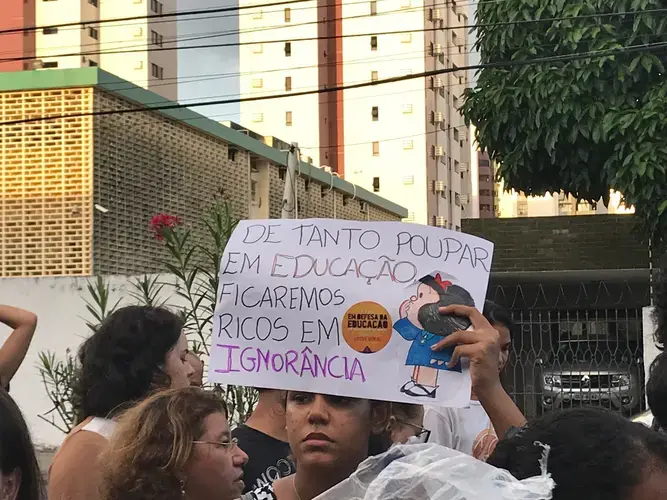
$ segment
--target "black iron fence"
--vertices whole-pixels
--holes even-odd
[[[642,308],[650,303],[648,280],[614,280],[613,276],[605,281],[574,281],[554,283],[538,282],[511,283],[507,280],[500,284],[492,282],[489,288],[488,298],[510,309],[517,324],[517,330],[509,363],[504,375],[505,386],[528,418],[556,409],[580,405],[602,405],[631,416],[645,409],[642,327]]]

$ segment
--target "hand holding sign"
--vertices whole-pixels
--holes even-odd
[[[476,393],[499,383],[498,362],[500,354],[500,337],[498,332],[478,310],[473,307],[461,305],[454,305],[440,308],[440,314],[462,316],[469,318],[472,324],[472,330],[458,331],[446,337],[431,348],[436,351],[455,346],[450,363],[453,367],[463,356],[470,360],[470,370],[473,389]]]

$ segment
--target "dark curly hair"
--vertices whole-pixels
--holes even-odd
[[[129,306],[117,310],[107,317],[92,336],[83,343],[78,352],[79,363],[73,386],[73,404],[78,423],[91,416],[106,418],[110,417],[144,398],[156,389],[168,387],[170,382],[163,370],[166,355],[178,342],[184,323],[181,317],[164,308],[143,306]]]
[[[649,376],[646,386],[646,394],[648,405],[652,413],[658,428],[662,430],[667,430],[667,352],[662,352],[655,358],[650,367]]]
[[[652,318],[655,324],[654,340],[657,346],[660,350],[664,350],[667,333],[667,270],[663,268],[660,272],[656,280],[653,292],[654,306],[652,314]]]
[[[642,424],[629,421],[619,414],[599,408],[587,407],[550,413],[532,422],[513,437],[500,441],[487,461],[490,465],[507,470],[515,477],[520,480],[541,474],[539,461],[544,450],[536,442],[551,446],[547,461],[547,469],[556,484],[552,500],[626,500],[631,491],[642,482],[647,465],[657,470],[664,470],[667,466],[667,437],[650,429]]]
[[[43,482],[28,428],[21,412],[16,403],[4,389],[0,389],[0,469],[4,477],[17,470],[20,474],[20,484],[16,500],[40,500],[46,498]]]
[[[204,422],[209,415],[217,413],[227,414],[225,403],[219,395],[194,387],[188,387],[163,391],[151,396],[121,415],[108,449],[100,459],[104,467],[101,491],[103,500],[183,500],[181,481],[188,461],[192,454],[194,443],[205,433]],[[219,492],[223,499],[225,492]]]

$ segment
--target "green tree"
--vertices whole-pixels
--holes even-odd
[[[507,188],[533,195],[564,191],[578,199],[594,202],[602,198],[607,204],[610,188],[622,192],[626,205],[634,205],[646,235],[658,242],[667,238],[667,81],[665,73],[667,30],[667,13],[648,11],[667,8],[666,0],[480,0],[477,12],[477,46],[483,64],[514,61],[519,64],[483,69],[479,72],[476,88],[467,91],[462,111],[467,121],[476,124],[478,144],[499,164],[498,174]],[[606,54],[598,57],[545,63],[520,63],[539,58],[575,55],[584,53]],[[523,22],[543,18],[541,22]]]

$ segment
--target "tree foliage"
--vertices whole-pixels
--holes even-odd
[[[667,8],[666,0],[480,0],[477,12],[477,42],[482,64],[611,51],[602,56],[558,62],[521,64],[482,69],[478,76],[477,87],[467,91],[462,111],[467,121],[476,124],[478,144],[499,164],[499,176],[508,188],[534,195],[563,191],[578,199],[594,202],[602,198],[607,204],[610,188],[622,192],[626,205],[633,205],[645,232],[657,242],[667,240],[667,84],[665,72],[667,60],[667,13],[647,11]],[[605,13],[625,13],[618,16],[597,15]],[[542,22],[522,22],[536,19],[547,19]],[[564,17],[577,19],[550,20]]]

